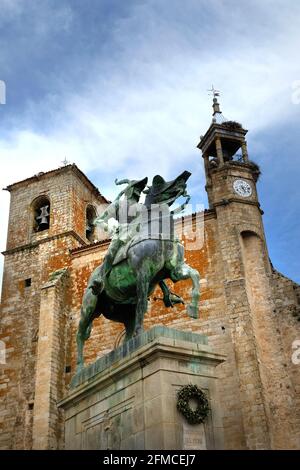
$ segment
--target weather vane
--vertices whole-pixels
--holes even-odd
[[[213,85],[212,84],[212,88],[206,91],[210,92],[209,93],[209,95],[214,97],[215,98],[220,96],[220,91],[215,89]]]

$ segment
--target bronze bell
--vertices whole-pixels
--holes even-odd
[[[37,216],[36,219],[38,223],[39,229],[44,229],[48,227],[49,225],[49,210],[48,212],[49,205],[45,205],[47,206],[44,206],[39,209],[40,211],[40,215]]]
[[[86,225],[86,233],[90,234],[93,230],[92,230],[93,228],[90,222],[88,221]]]

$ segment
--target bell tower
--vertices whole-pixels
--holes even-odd
[[[0,448],[19,449],[50,449],[58,447],[58,443],[62,441],[61,423],[62,418],[55,402],[61,398],[68,367],[68,337],[67,333],[71,319],[70,269],[71,263],[70,250],[96,242],[103,235],[93,229],[92,221],[106,206],[108,202],[77,166],[65,164],[60,168],[36,175],[10,185],[6,188],[11,194],[6,252],[4,264],[1,308],[0,339],[5,346],[5,364],[1,366],[1,376],[5,384],[5,396],[2,400],[0,389],[0,415],[6,418],[0,422]]]
[[[212,121],[205,135],[201,136],[198,147],[203,153],[209,207],[215,218],[220,260],[222,264],[223,292],[225,303],[224,320],[229,328],[234,350],[234,367],[238,370],[240,401],[240,408],[249,410],[243,421],[247,449],[285,448],[287,435],[296,449],[296,428],[293,410],[290,404],[294,400],[292,388],[281,353],[282,345],[276,321],[276,310],[272,288],[272,271],[269,259],[262,218],[263,212],[260,207],[256,185],[260,173],[259,166],[249,159],[246,138],[247,131],[240,123],[224,118],[218,100],[219,92],[212,87],[213,101],[213,116]]]
[[[216,206],[236,201],[241,201],[259,206],[257,198],[256,184],[259,174],[259,166],[249,160],[247,147],[247,143],[245,137],[248,131],[242,127],[240,123],[225,119],[221,111],[218,101],[219,92],[213,89],[213,117],[211,125],[203,137],[201,136],[200,141],[197,147],[201,150],[204,161],[206,180],[206,189],[208,196],[209,205],[212,210]]]

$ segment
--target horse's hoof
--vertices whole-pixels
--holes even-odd
[[[173,303],[170,297],[171,296],[165,296],[163,300],[165,307],[170,308],[168,307],[173,307]]]
[[[196,319],[199,317],[198,312],[198,308],[192,305],[188,305],[187,308],[187,312],[190,317]]]
[[[177,294],[171,293],[170,298],[171,298],[172,306],[176,304],[183,304],[185,303],[183,299],[179,296]]]

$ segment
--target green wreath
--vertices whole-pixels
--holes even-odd
[[[179,412],[181,412],[188,422],[190,424],[200,424],[205,420],[209,413],[210,409],[208,400],[206,394],[196,385],[189,384],[184,386],[178,391],[177,396],[177,408]],[[196,410],[192,410],[189,404],[189,400],[193,398],[197,401],[197,406]]]

